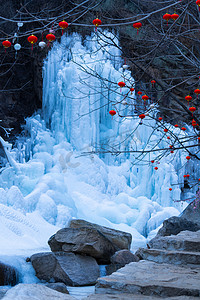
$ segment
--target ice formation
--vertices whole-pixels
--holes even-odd
[[[116,83],[124,78],[130,87],[134,82],[129,71],[121,68],[122,63],[120,50],[113,46],[106,43],[112,39],[118,44],[118,40],[110,33],[106,33],[107,38],[103,35],[100,40],[100,32],[82,40],[78,34],[63,36],[60,44],[56,42],[44,62],[43,77],[43,104],[42,111],[27,119],[24,135],[18,139],[18,146],[8,153],[12,163],[1,171],[0,178],[0,216],[1,256],[7,254],[13,255],[17,254],[25,255],[39,251],[48,251],[47,239],[59,228],[66,226],[71,218],[79,218],[113,228],[129,232],[133,235],[132,249],[145,245],[148,238],[152,237],[165,218],[179,214],[182,208],[181,203],[175,203],[173,199],[180,199],[181,195],[180,185],[183,181],[183,175],[186,170],[197,169],[199,165],[194,165],[191,161],[186,163],[184,151],[176,151],[175,155],[169,154],[160,161],[157,172],[154,169],[155,165],[149,162],[157,156],[156,152],[149,154],[145,157],[145,163],[140,162],[137,153],[125,153],[129,150],[149,150],[153,145],[157,149],[168,147],[169,143],[166,138],[161,139],[163,131],[153,131],[157,121],[150,116],[156,116],[157,108],[152,109],[141,126],[139,116],[129,117],[134,111],[134,94],[125,100],[133,105],[127,109],[122,100],[127,88],[121,91]],[[116,156],[104,153],[83,155],[84,152],[101,149],[109,149],[112,144],[116,149],[126,152]],[[180,135],[186,135],[178,128],[174,128],[169,124],[165,124],[171,131]],[[108,112],[113,107],[120,113],[112,119]],[[173,191],[168,190],[172,185]],[[151,142],[147,141],[151,135]]]

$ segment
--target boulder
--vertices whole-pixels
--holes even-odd
[[[93,228],[85,227],[80,228],[64,228],[60,230],[50,238],[48,242],[52,251],[54,252],[61,251],[68,252],[72,252],[87,255],[94,257],[99,263],[105,264],[110,262],[110,258],[118,249],[113,245],[111,241],[106,238],[103,234],[97,230]]]
[[[182,216],[180,217],[172,217],[168,219],[163,222],[163,227],[161,227],[157,234],[157,236],[165,236],[176,235],[182,231],[186,231],[187,230],[196,232],[194,231],[196,231],[200,230],[200,224],[196,223],[195,223],[192,221],[188,220]]]
[[[3,300],[53,300],[76,300],[75,298],[69,295],[60,293],[47,287],[43,285],[37,284],[19,284],[9,290],[3,298]]]
[[[199,227],[198,231],[200,228],[200,201],[195,203],[195,201],[193,201],[193,202],[189,204],[181,214],[180,217],[181,218],[187,219],[187,221],[190,221],[198,225]],[[195,231],[197,230],[193,230],[191,231]],[[189,230],[191,229],[186,229]]]
[[[128,264],[131,262],[137,262],[139,261],[139,257],[136,255],[135,255],[128,250],[124,249],[124,250],[117,251],[111,258],[111,264],[107,266],[106,267],[106,274],[109,275]]]
[[[60,282],[55,282],[57,283],[49,283],[45,284],[45,286],[52,289],[57,291],[61,293],[68,294],[69,294],[69,290],[68,292],[66,285],[64,283]]]
[[[72,228],[77,228],[86,227],[93,228],[97,230],[102,234],[109,240],[110,240],[113,245],[117,248],[117,252],[119,250],[126,249],[130,249],[132,238],[131,234],[129,233],[117,230],[102,226],[79,219],[75,219],[77,220],[71,220],[69,224],[69,227]]]
[[[31,262],[35,270],[37,276],[40,280],[44,280],[48,282],[62,282],[67,285],[74,286],[82,286],[95,284],[96,281],[99,276],[99,267],[95,259],[91,257],[72,253],[56,252],[54,253],[50,252],[45,253],[38,253],[31,256]]]
[[[0,262],[0,286],[6,285],[10,285],[12,286],[16,285],[19,281],[19,275],[17,270],[13,267]]]

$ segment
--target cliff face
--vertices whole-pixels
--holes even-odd
[[[8,0],[0,2],[0,16],[1,42],[6,38],[12,38],[16,32],[20,35],[19,42],[23,47],[16,56],[13,47],[5,53],[2,46],[0,50],[1,69],[0,78],[0,118],[2,126],[13,129],[10,139],[13,140],[16,134],[19,133],[25,117],[30,116],[36,109],[41,107],[42,99],[42,62],[50,48],[42,50],[35,46],[33,52],[27,41],[27,37],[24,33],[32,34],[33,29],[41,40],[42,28],[46,27],[44,34],[61,19],[62,14],[68,21],[68,15],[63,14],[70,11],[69,22],[92,24],[93,17],[99,16],[105,24],[118,24],[131,18],[136,21],[134,17],[137,13],[138,18],[145,16],[148,11],[153,12],[162,8],[163,4],[158,1],[135,0],[129,1],[115,0],[107,0],[96,2],[91,0],[84,2],[84,5],[80,5],[83,1],[79,0],[74,3],[62,0]],[[178,7],[178,12],[185,17],[170,29],[162,20],[162,16],[166,11],[154,14],[142,21],[143,25],[138,36],[131,24],[124,26],[114,26],[109,28],[117,28],[123,52],[123,57],[126,57],[136,80],[136,87],[149,93],[154,100],[159,100],[161,109],[169,119],[178,115],[179,120],[185,120],[187,115],[180,104],[184,98],[198,83],[199,62],[197,58],[199,54],[199,30],[197,31],[190,21],[197,17],[196,6]],[[83,27],[71,26],[68,32],[76,31],[84,35],[88,34],[94,29],[90,27]],[[20,20],[20,15],[22,20],[29,21],[18,31],[16,23],[11,20]],[[152,90],[149,82],[153,79],[159,80],[156,89]],[[191,30],[187,35],[183,33],[188,30],[189,25]],[[175,8],[171,7],[168,12],[173,13]],[[61,32],[56,32],[56,37],[60,38]],[[3,129],[0,133],[5,138]]]

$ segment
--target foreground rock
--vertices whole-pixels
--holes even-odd
[[[131,234],[129,233],[117,230],[102,226],[79,219],[75,219],[77,220],[71,220],[69,226],[71,228],[78,228],[85,227],[92,228],[97,230],[109,240],[114,245],[117,250],[128,249],[130,249],[132,238]]]
[[[65,228],[60,230],[54,235],[50,238],[48,242],[52,251],[54,252],[57,251],[72,252],[91,256],[95,258],[99,263],[105,264],[110,262],[110,258],[118,249],[103,235],[97,230],[93,228],[85,227],[79,228]]]
[[[76,300],[75,298],[69,295],[64,294],[60,293],[42,285],[38,284],[18,284],[18,285],[9,290],[3,298],[3,300]]]
[[[126,249],[118,251],[111,257],[111,264],[107,266],[106,267],[106,274],[109,275],[128,264],[131,262],[137,262],[139,261],[139,257],[133,254],[128,250],[124,250]]]
[[[19,280],[18,281],[19,275],[17,271],[14,267],[4,264],[0,262],[0,286],[6,285],[10,285],[12,286],[17,284]]]
[[[45,286],[52,289],[57,291],[61,293],[68,294],[69,294],[69,290],[68,292],[66,285],[64,283],[58,282],[56,283],[49,283],[45,284]]]
[[[86,298],[85,298],[81,300],[115,300],[113,299],[120,300],[159,300],[160,298],[161,297],[148,296],[132,294],[116,294],[112,295],[106,294],[100,294],[102,295],[94,294],[96,295],[91,295]],[[195,297],[183,296],[177,297],[168,297],[162,298],[163,299],[166,300],[194,300],[198,299]]]
[[[58,282],[62,282],[67,285],[76,286],[80,286],[91,285],[95,284],[97,279],[99,276],[99,268],[97,263],[95,259],[91,257],[79,255],[79,254],[58,252],[54,253],[48,252],[46,253],[40,253],[32,255],[30,259],[33,266],[36,272],[36,276],[41,280]]]
[[[134,262],[127,265],[116,272],[109,276],[98,279],[96,286],[96,294],[117,294],[121,293],[138,294],[146,295],[151,296],[170,297],[179,296],[189,296],[200,297],[200,270],[171,265],[172,264],[158,264],[153,262],[147,261],[140,261],[138,262]]]
[[[200,226],[200,201],[196,203],[194,202],[189,204],[181,214],[180,218],[184,218],[187,219],[187,220],[192,222],[198,224],[199,228]]]

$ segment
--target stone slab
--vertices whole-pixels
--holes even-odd
[[[161,298],[160,297],[148,296],[141,295],[127,294],[116,294],[112,295],[106,294],[93,294],[95,295],[91,295],[86,298],[81,299],[84,300],[157,300],[161,299]],[[198,299],[196,297],[184,296],[179,296],[177,297],[172,297],[162,298],[163,299],[166,300],[194,300]]]
[[[200,270],[177,266],[178,265],[164,264],[159,264],[154,262],[141,260],[143,261],[130,263],[116,272],[107,277],[99,278],[95,287],[95,294],[117,294],[121,293],[138,294],[146,295],[151,296],[168,297],[181,296],[189,296],[200,297]]]

